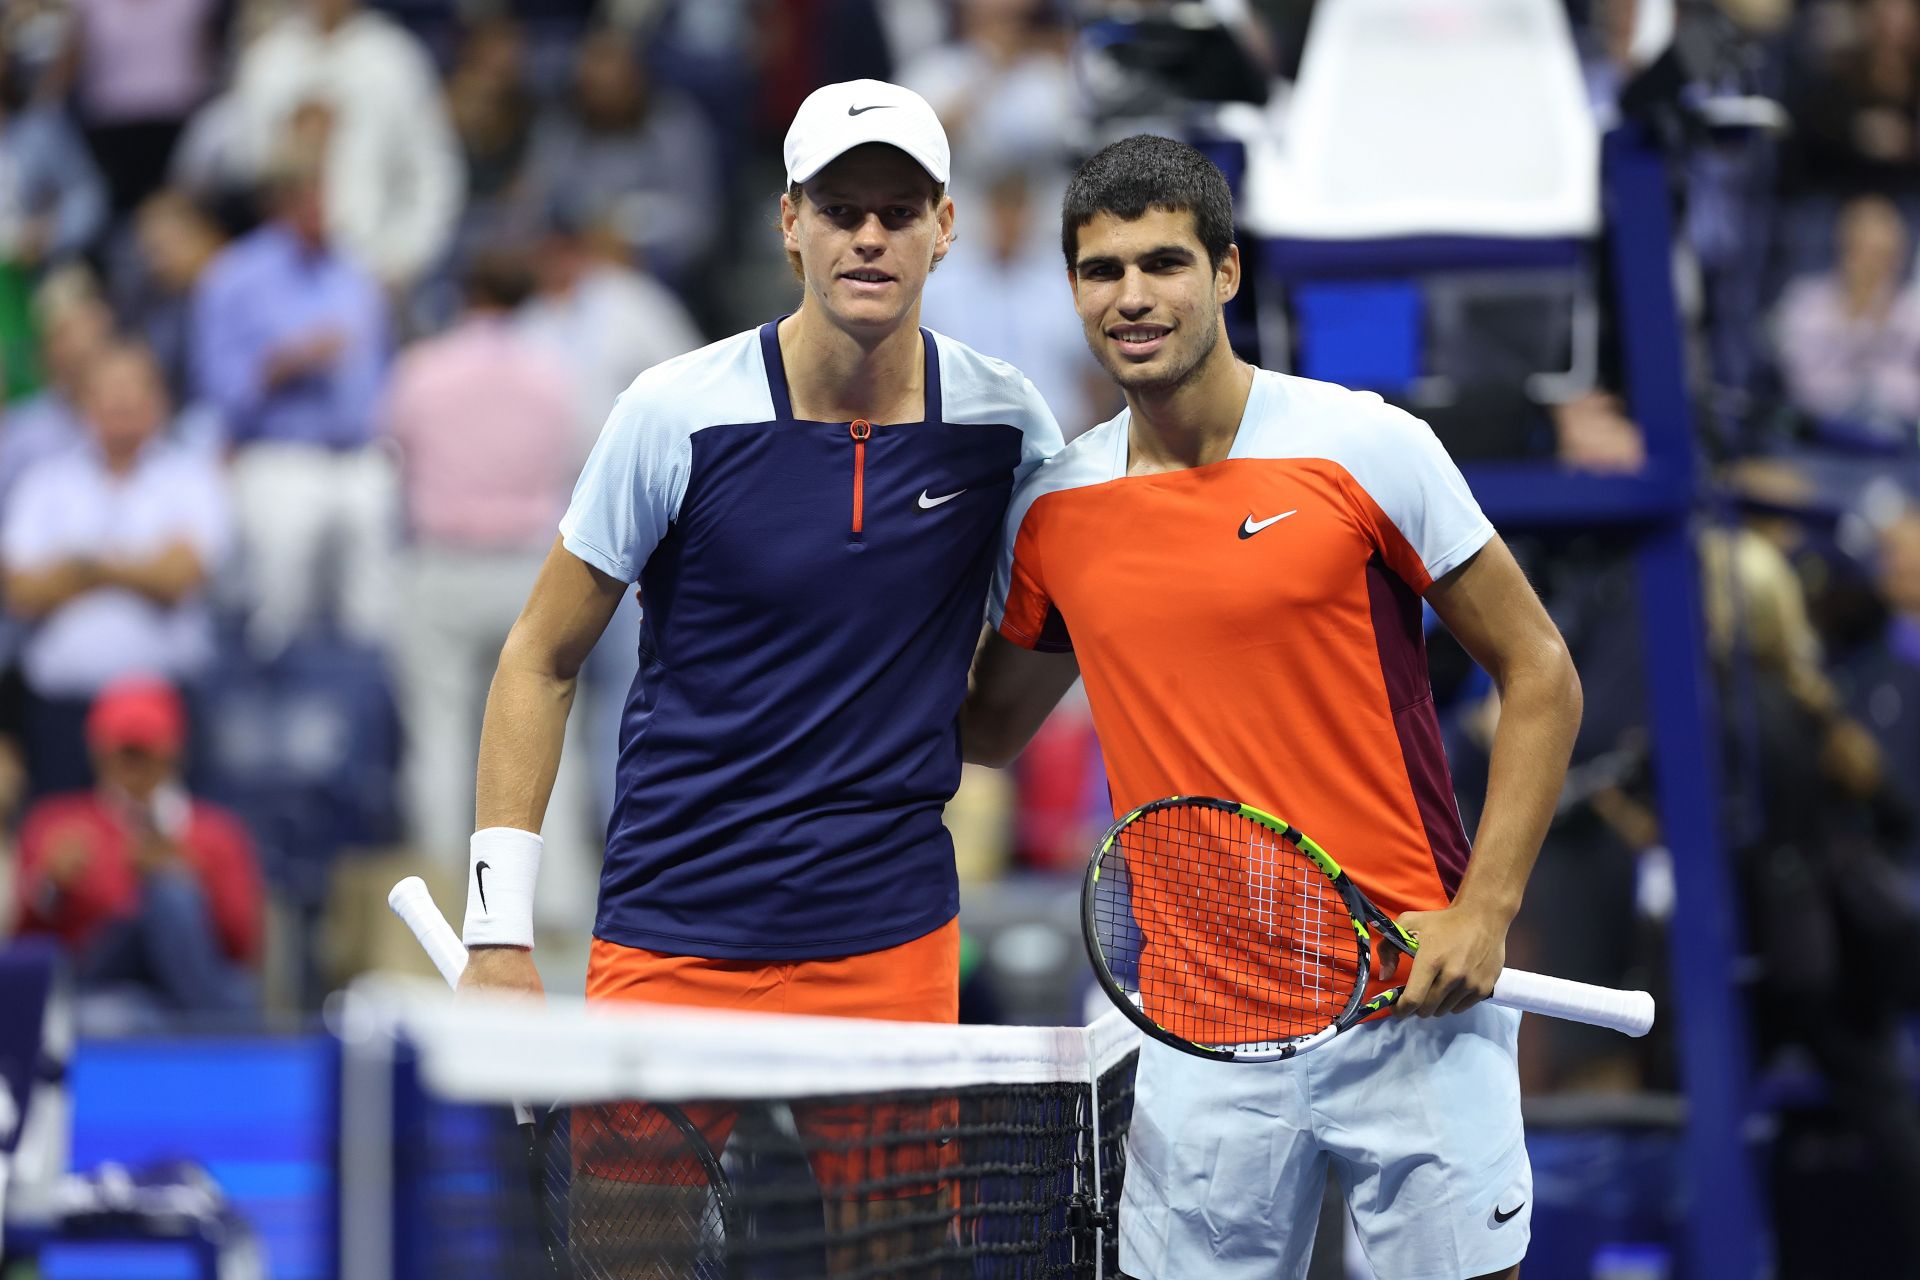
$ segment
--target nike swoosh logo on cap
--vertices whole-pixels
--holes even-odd
[[[1250,513],[1239,530],[1238,537],[1244,540],[1273,524],[1297,513],[1297,509],[1287,511],[1257,522]]]
[[[854,117],[875,109],[890,109],[898,104],[874,104],[867,106],[857,107],[850,105],[847,112],[850,117]]]
[[[967,491],[964,489],[936,497],[930,497],[928,491],[923,489],[917,500],[918,506],[922,509],[932,509],[957,497]]]

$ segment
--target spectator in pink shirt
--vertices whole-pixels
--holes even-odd
[[[1883,196],[1862,196],[1844,206],[1837,224],[1838,260],[1831,274],[1796,279],[1786,290],[1776,316],[1780,364],[1791,403],[1831,432],[1862,436],[1890,444],[1912,444],[1920,412],[1920,296],[1905,284],[1908,233],[1895,205]]]
[[[401,703],[407,731],[405,782],[414,837],[427,854],[462,868],[472,827],[473,785],[481,716],[495,661],[551,541],[583,458],[570,374],[546,346],[517,329],[510,317],[532,290],[531,268],[514,255],[483,253],[475,257],[464,278],[465,312],[448,332],[410,347],[395,366],[383,413],[384,424],[403,457],[401,480],[409,543],[405,556],[405,604],[396,622]],[[590,821],[583,749],[569,744],[546,822],[545,839],[567,889],[543,896],[558,909],[593,900],[594,862],[599,846]]]

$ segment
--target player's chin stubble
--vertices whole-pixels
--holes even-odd
[[[1217,315],[1206,319],[1197,325],[1200,334],[1196,347],[1179,363],[1167,368],[1132,365],[1110,356],[1103,347],[1096,349],[1096,354],[1116,383],[1126,392],[1149,394],[1165,394],[1179,389],[1197,377],[1218,345],[1220,328]]]

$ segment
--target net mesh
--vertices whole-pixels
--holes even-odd
[[[396,1229],[388,1276],[524,1280],[680,1277],[1009,1278],[1118,1275],[1112,1223],[1123,1180],[1135,1058],[1131,1035],[1076,1029],[1029,1033],[1010,1057],[1004,1028],[941,1028],[940,1053],[913,1063],[890,1088],[861,1036],[840,1035],[831,1049],[862,1070],[857,1086],[831,1091],[832,1062],[811,1042],[789,1092],[782,1083],[786,1041],[820,1037],[818,1020],[767,1019],[758,1082],[739,1090],[740,1062],[703,1074],[697,1058],[714,1047],[651,1034],[650,1055],[673,1062],[679,1083],[660,1091],[560,1087],[561,1105],[539,1107],[531,1129],[517,1124],[508,1097],[475,1099],[472,1085],[443,1088],[427,1058],[452,1051],[444,1043],[415,1053],[406,1027],[399,1028],[401,1088],[391,1110]],[[532,1097],[538,1070],[514,1093]],[[473,1031],[474,1046],[496,1032]]]
[[[1102,857],[1091,908],[1097,938],[1112,978],[1154,1022],[1180,1038],[1204,1046],[1237,1047],[1277,1045],[1319,1032],[1344,1013],[1356,995],[1361,969],[1361,942],[1344,902],[1328,876],[1288,838],[1230,809],[1186,802],[1148,811],[1120,831]]]

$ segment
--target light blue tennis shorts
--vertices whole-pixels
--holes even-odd
[[[1532,1181],[1522,1125],[1516,1058],[1519,1013],[1482,1003],[1462,1014],[1430,1019],[1384,1019],[1355,1028],[1296,1060],[1258,1064],[1207,1061],[1147,1039],[1141,1049],[1119,1224],[1121,1269],[1139,1280],[1269,1280],[1306,1275],[1329,1162],[1340,1183],[1369,1264],[1380,1280],[1464,1280],[1509,1268],[1524,1257],[1530,1235]]]

